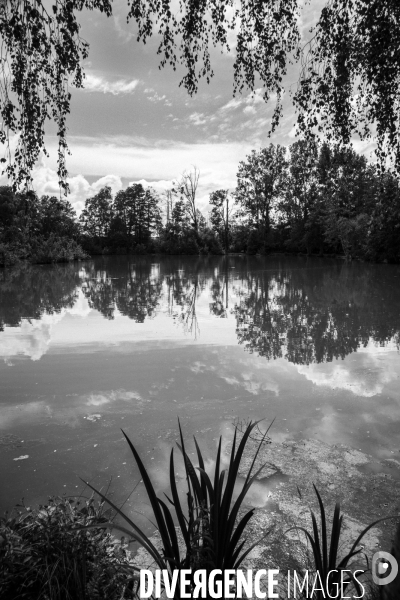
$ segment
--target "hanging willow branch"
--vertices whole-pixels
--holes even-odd
[[[84,87],[84,76],[81,63],[88,56],[89,44],[80,38],[77,16],[83,8],[96,9],[111,16],[111,2],[107,0],[53,0],[50,13],[45,9],[50,3],[39,0],[0,0],[0,112],[2,121],[0,135],[0,143],[6,144],[5,171],[16,188],[32,183],[31,172],[41,151],[46,152],[44,141],[46,120],[52,120],[57,124],[58,147],[58,173],[60,185],[67,191],[65,155],[68,151],[66,118],[70,110],[70,96],[69,85]],[[170,0],[128,0],[128,18],[137,24],[137,40],[145,43],[152,34],[159,36],[160,67],[183,65],[185,72],[181,83],[191,95],[196,93],[201,77],[209,81],[213,75],[209,47],[218,46],[229,53],[228,34],[234,30],[237,38],[234,72],[234,92],[240,92],[245,87],[254,90],[261,80],[266,100],[273,91],[277,98],[274,123],[278,122],[281,109],[282,81],[290,54],[296,50],[299,38],[297,23],[297,0],[181,0],[179,12],[175,14]],[[18,143],[14,156],[10,149],[10,137],[17,135]]]
[[[200,79],[212,78],[211,49],[215,47],[230,53],[229,40],[234,39],[233,94],[262,87],[264,99],[276,98],[270,131],[276,128],[282,113],[283,81],[289,61],[301,59],[302,69],[294,101],[297,108],[299,130],[307,136],[322,133],[329,139],[348,144],[355,133],[366,139],[376,136],[381,164],[389,155],[400,171],[399,99],[400,95],[400,3],[396,0],[330,0],[322,11],[311,41],[300,51],[299,15],[303,2],[299,0],[180,0],[178,11],[173,0],[127,0],[127,19],[136,26],[138,42],[145,43],[154,34],[159,40],[160,66],[183,67],[184,74],[180,84],[192,95],[197,92]],[[44,138],[47,119],[56,122],[58,139],[58,173],[60,184],[66,191],[67,116],[70,109],[70,86],[83,87],[82,61],[88,56],[89,46],[79,35],[78,15],[83,9],[98,10],[110,17],[112,10],[112,0],[0,0],[0,142],[6,146],[5,171],[16,188],[31,183],[31,172],[41,150],[45,152]],[[15,153],[10,151],[10,140],[14,134],[18,141]]]
[[[83,74],[80,62],[88,56],[88,44],[79,37],[79,28],[74,9],[81,10],[83,2],[55,0],[48,13],[42,0],[2,0],[0,7],[0,111],[1,117],[0,142],[6,145],[6,156],[0,160],[7,164],[5,171],[16,189],[23,185],[28,186],[31,181],[31,173],[41,149],[46,155],[44,137],[46,120],[51,119],[56,123],[58,140],[58,174],[61,186],[67,191],[65,155],[68,150],[66,138],[66,117],[70,110],[70,100],[69,83],[82,88]],[[89,7],[97,8],[110,15],[111,9],[108,0],[98,0],[90,3]],[[13,157],[10,147],[10,136],[16,133],[18,142]]]
[[[347,145],[356,134],[363,140],[376,139],[378,163],[383,168],[388,158],[400,172],[400,133],[399,128],[400,106],[400,4],[398,0],[330,0],[322,12],[314,31],[314,35],[302,53],[300,81],[294,100],[299,113],[298,122],[300,131],[307,136],[323,133],[328,140]]]

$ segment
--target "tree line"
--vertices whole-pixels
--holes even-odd
[[[352,149],[299,139],[288,148],[273,144],[250,153],[238,166],[236,188],[232,191],[220,189],[212,192],[209,198],[210,210],[206,216],[198,209],[198,188],[200,173],[196,167],[186,172],[163,195],[136,182],[113,195],[108,185],[86,200],[84,209],[78,219],[72,206],[66,199],[46,196],[38,197],[34,192],[16,193],[9,187],[0,188],[0,264],[11,264],[19,259],[29,259],[33,262],[61,262],[98,254],[220,254],[234,252],[257,254],[280,252],[343,256],[348,260],[357,259],[379,262],[400,262],[400,192],[398,176],[389,171],[383,172]]]

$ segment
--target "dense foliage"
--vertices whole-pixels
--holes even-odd
[[[348,259],[359,258],[364,260],[398,262],[400,258],[400,190],[398,177],[388,171],[383,174],[352,149],[319,144],[314,141],[299,140],[290,146],[288,155],[281,147],[272,145],[257,152],[253,151],[239,166],[238,183],[235,194],[241,220],[238,224],[232,223],[233,249],[253,253],[275,250],[325,254],[342,255]]]
[[[47,505],[33,509],[22,506],[17,507],[12,514],[0,519],[0,595],[3,600],[117,600],[134,597],[134,573],[123,545],[117,542],[100,527],[88,530],[82,529],[89,526],[99,526],[108,521],[109,515],[102,505],[92,499],[84,501],[62,498],[50,498]]]
[[[301,55],[302,65],[298,88],[294,98],[299,114],[298,124],[300,131],[308,135],[323,131],[328,140],[349,144],[352,136],[368,139],[375,137],[377,144],[377,154],[382,166],[388,156],[399,171],[400,165],[399,97],[400,87],[400,3],[396,0],[329,0],[322,10],[310,42],[305,47]]]
[[[10,187],[0,187],[0,266],[12,264],[21,259],[28,259],[37,263],[67,262],[87,256],[79,244],[80,231],[76,222],[75,213],[71,205],[67,200],[54,197],[43,196],[39,199],[34,192],[14,193]]]

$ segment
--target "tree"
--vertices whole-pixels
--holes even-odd
[[[197,236],[199,226],[198,219],[198,211],[196,205],[196,196],[200,174],[200,172],[195,165],[192,170],[188,172],[186,171],[183,173],[177,185],[177,190],[185,200],[185,209],[189,218],[191,220],[191,224]]]
[[[373,197],[373,206],[372,213],[369,224],[368,241],[366,252],[366,258],[376,261],[381,261],[386,260],[391,263],[400,262],[400,186],[399,179],[395,177],[390,173],[385,173],[376,183],[372,191]]]
[[[248,220],[249,226],[256,230],[265,245],[267,241],[273,217],[273,212],[277,210],[285,190],[287,179],[287,170],[286,149],[282,146],[270,144],[267,148],[263,148],[258,152],[254,150],[246,157],[246,161],[241,161],[238,168],[237,179],[237,186],[235,192],[236,201],[240,206],[240,213]]]
[[[329,176],[326,181],[325,186],[321,186],[320,191],[325,200],[324,221],[325,236],[327,241],[335,247],[340,249],[347,258],[364,255],[368,234],[369,225],[372,208],[371,201],[371,192],[374,188],[376,179],[374,168],[368,165],[364,156],[357,155],[356,151],[349,149],[335,148],[331,155]]]
[[[46,238],[53,234],[70,238],[78,238],[79,232],[79,226],[76,220],[76,214],[70,202],[63,198],[51,197],[45,195],[40,198],[38,209],[38,220],[40,228],[40,233]]]
[[[112,194],[110,186],[105,186],[94,196],[85,200],[85,207],[80,216],[80,221],[84,232],[98,242],[104,242],[108,235],[110,230],[112,215]]]
[[[187,206],[183,199],[179,199],[175,204],[173,208],[170,222],[167,223],[162,234],[162,250],[168,254],[198,254],[199,250],[197,243],[198,236],[191,225],[187,212]]]
[[[280,208],[284,219],[289,230],[289,238],[286,242],[289,246],[293,245],[301,249],[306,249],[309,254],[318,237],[317,233],[318,191],[318,145],[313,141],[299,140],[290,146],[289,174],[285,196]]]
[[[398,0],[330,0],[322,11],[311,40],[305,48],[298,88],[294,98],[299,114],[298,122],[300,130],[307,135],[323,131],[327,139],[346,145],[350,144],[351,137],[356,134],[362,139],[368,139],[376,135],[378,157],[382,167],[388,154],[393,160],[396,168],[400,170],[400,135],[398,114],[400,93],[400,6]]]
[[[225,252],[228,253],[229,249],[230,223],[230,218],[233,211],[233,207],[229,208],[229,203],[230,199],[228,190],[217,190],[210,194],[209,202],[213,207],[210,214],[210,219],[213,230],[216,232],[223,241]]]

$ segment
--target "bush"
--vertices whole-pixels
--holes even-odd
[[[107,514],[103,510],[103,503],[96,503],[91,499],[81,503],[64,498],[50,498],[49,504],[34,511],[24,507],[16,515],[0,519],[0,596],[2,600],[114,600],[134,597],[128,587],[133,587],[133,572],[121,544],[115,545],[111,536],[102,529],[82,529],[82,527],[95,526],[107,520]]]
[[[178,254],[195,255],[199,254],[199,248],[194,231],[189,228],[180,228],[169,224],[164,230],[159,248],[163,252],[167,254]]]
[[[30,258],[32,263],[46,263],[67,262],[79,259],[87,259],[89,257],[79,244],[75,240],[65,237],[59,237],[53,234],[47,239],[38,239],[33,246],[32,253]]]
[[[200,232],[199,236],[200,254],[207,254],[220,255],[224,253],[221,243],[217,235],[212,230],[208,228]]]
[[[132,253],[135,255],[143,255],[147,254],[147,249],[145,245],[141,243],[139,244],[138,244],[132,249]]]
[[[17,264],[20,260],[19,254],[16,250],[11,248],[6,244],[0,242],[0,267],[11,266]]]
[[[262,241],[260,238],[260,234],[258,230],[252,229],[254,230],[251,230],[248,236],[247,245],[247,254],[253,255],[259,252],[262,247]]]

